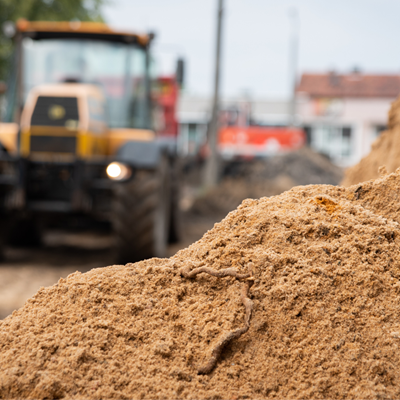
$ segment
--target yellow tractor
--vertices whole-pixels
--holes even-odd
[[[16,26],[16,53],[5,99],[5,108],[0,126],[0,216],[4,242],[34,244],[39,242],[41,229],[51,226],[79,226],[92,223],[105,223],[111,225],[117,239],[118,257],[121,262],[135,261],[154,256],[161,257],[165,255],[167,243],[179,240],[180,229],[179,206],[179,161],[176,150],[176,135],[159,136],[154,129],[155,108],[151,90],[150,48],[153,35],[142,35],[126,32],[118,32],[101,23],[77,22],[30,22],[21,19]]]

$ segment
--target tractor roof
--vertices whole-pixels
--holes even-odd
[[[83,38],[112,41],[126,43],[137,43],[143,46],[148,45],[153,35],[143,35],[135,33],[123,31],[116,31],[104,23],[96,22],[66,21],[28,21],[24,19],[19,19],[16,25],[18,32],[37,40],[43,39],[62,38]]]

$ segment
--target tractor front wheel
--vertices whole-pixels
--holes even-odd
[[[7,240],[9,245],[16,247],[40,247],[42,244],[42,230],[40,225],[38,221],[33,217],[15,217],[11,218],[8,230]]]
[[[170,218],[170,175],[168,159],[163,159],[156,171],[138,170],[133,179],[127,182],[116,184],[113,202],[113,225],[117,240],[117,258],[120,263],[134,262],[153,257],[165,257],[167,248]]]

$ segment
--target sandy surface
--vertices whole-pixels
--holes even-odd
[[[398,350],[400,334],[400,310],[398,303],[400,288],[400,171],[376,180],[347,188],[325,185],[299,186],[279,196],[245,201],[197,242],[168,259],[153,259],[134,264],[116,265],[73,274],[49,288],[42,289],[21,308],[0,323],[0,398],[117,398],[136,399],[149,398],[226,399],[271,398],[312,399],[327,398],[394,399],[400,397],[400,356]]]
[[[112,264],[114,259],[112,236],[107,234],[85,233],[68,233],[56,231],[45,234],[45,247],[37,249],[27,248],[8,248],[6,252],[6,261],[0,263],[0,319],[4,318],[20,307],[42,287],[51,286],[61,278],[65,278],[76,271],[85,272],[97,268]],[[168,256],[172,256],[179,250],[189,245],[200,238],[207,230],[212,228],[214,221],[206,218],[186,217],[184,240],[182,243],[171,245],[168,250]]]
[[[36,293],[40,287],[54,284],[61,277],[65,277],[78,270],[84,272],[104,266],[104,262],[111,263],[113,258],[112,249],[112,239],[109,235],[79,234],[75,235],[58,232],[52,232],[47,234],[45,238],[46,246],[38,249],[22,248],[10,248],[6,250],[6,261],[0,263],[0,318],[3,318],[14,310],[22,306],[26,300]]]

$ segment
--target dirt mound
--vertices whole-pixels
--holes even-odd
[[[84,274],[76,273],[48,288],[42,289],[20,309],[0,323],[0,398],[227,398],[398,398],[400,394],[399,366],[400,312],[398,302],[400,291],[400,237],[399,212],[400,170],[377,180],[349,188],[322,186],[297,187],[279,196],[245,201],[197,242],[170,259],[154,259],[134,264],[96,269]]]
[[[207,216],[214,215],[221,218],[239,206],[242,201],[247,198],[258,198],[266,196],[275,196],[297,185],[322,184],[338,185],[343,176],[342,169],[334,165],[325,157],[305,147],[298,151],[276,156],[268,159],[234,163],[228,163],[225,167],[225,176],[219,185],[214,189],[195,199],[191,208],[191,213]]]
[[[400,165],[400,98],[393,103],[389,113],[388,130],[382,133],[373,144],[370,153],[354,166],[349,168],[345,172],[345,176],[342,185],[347,186],[368,180],[377,178],[379,175],[378,170],[380,166],[385,166],[388,172],[394,172]]]
[[[291,178],[285,175],[281,175],[273,180],[268,180],[264,179],[259,181],[255,181],[251,179],[227,177],[220,182],[218,186],[195,198],[195,199],[188,212],[192,216],[212,217],[216,220],[220,220],[228,213],[238,207],[244,199],[266,197],[272,196],[280,194],[296,185]]]
[[[237,169],[233,168],[232,175],[243,178],[249,179],[253,182],[257,182],[265,180],[273,180],[280,176],[285,176],[291,179],[297,185],[320,184],[328,184],[335,185],[339,183],[343,176],[343,172],[341,168],[333,164],[327,157],[315,152],[307,147],[300,148],[300,150],[279,155],[263,160],[257,160],[253,162],[239,163]]]

